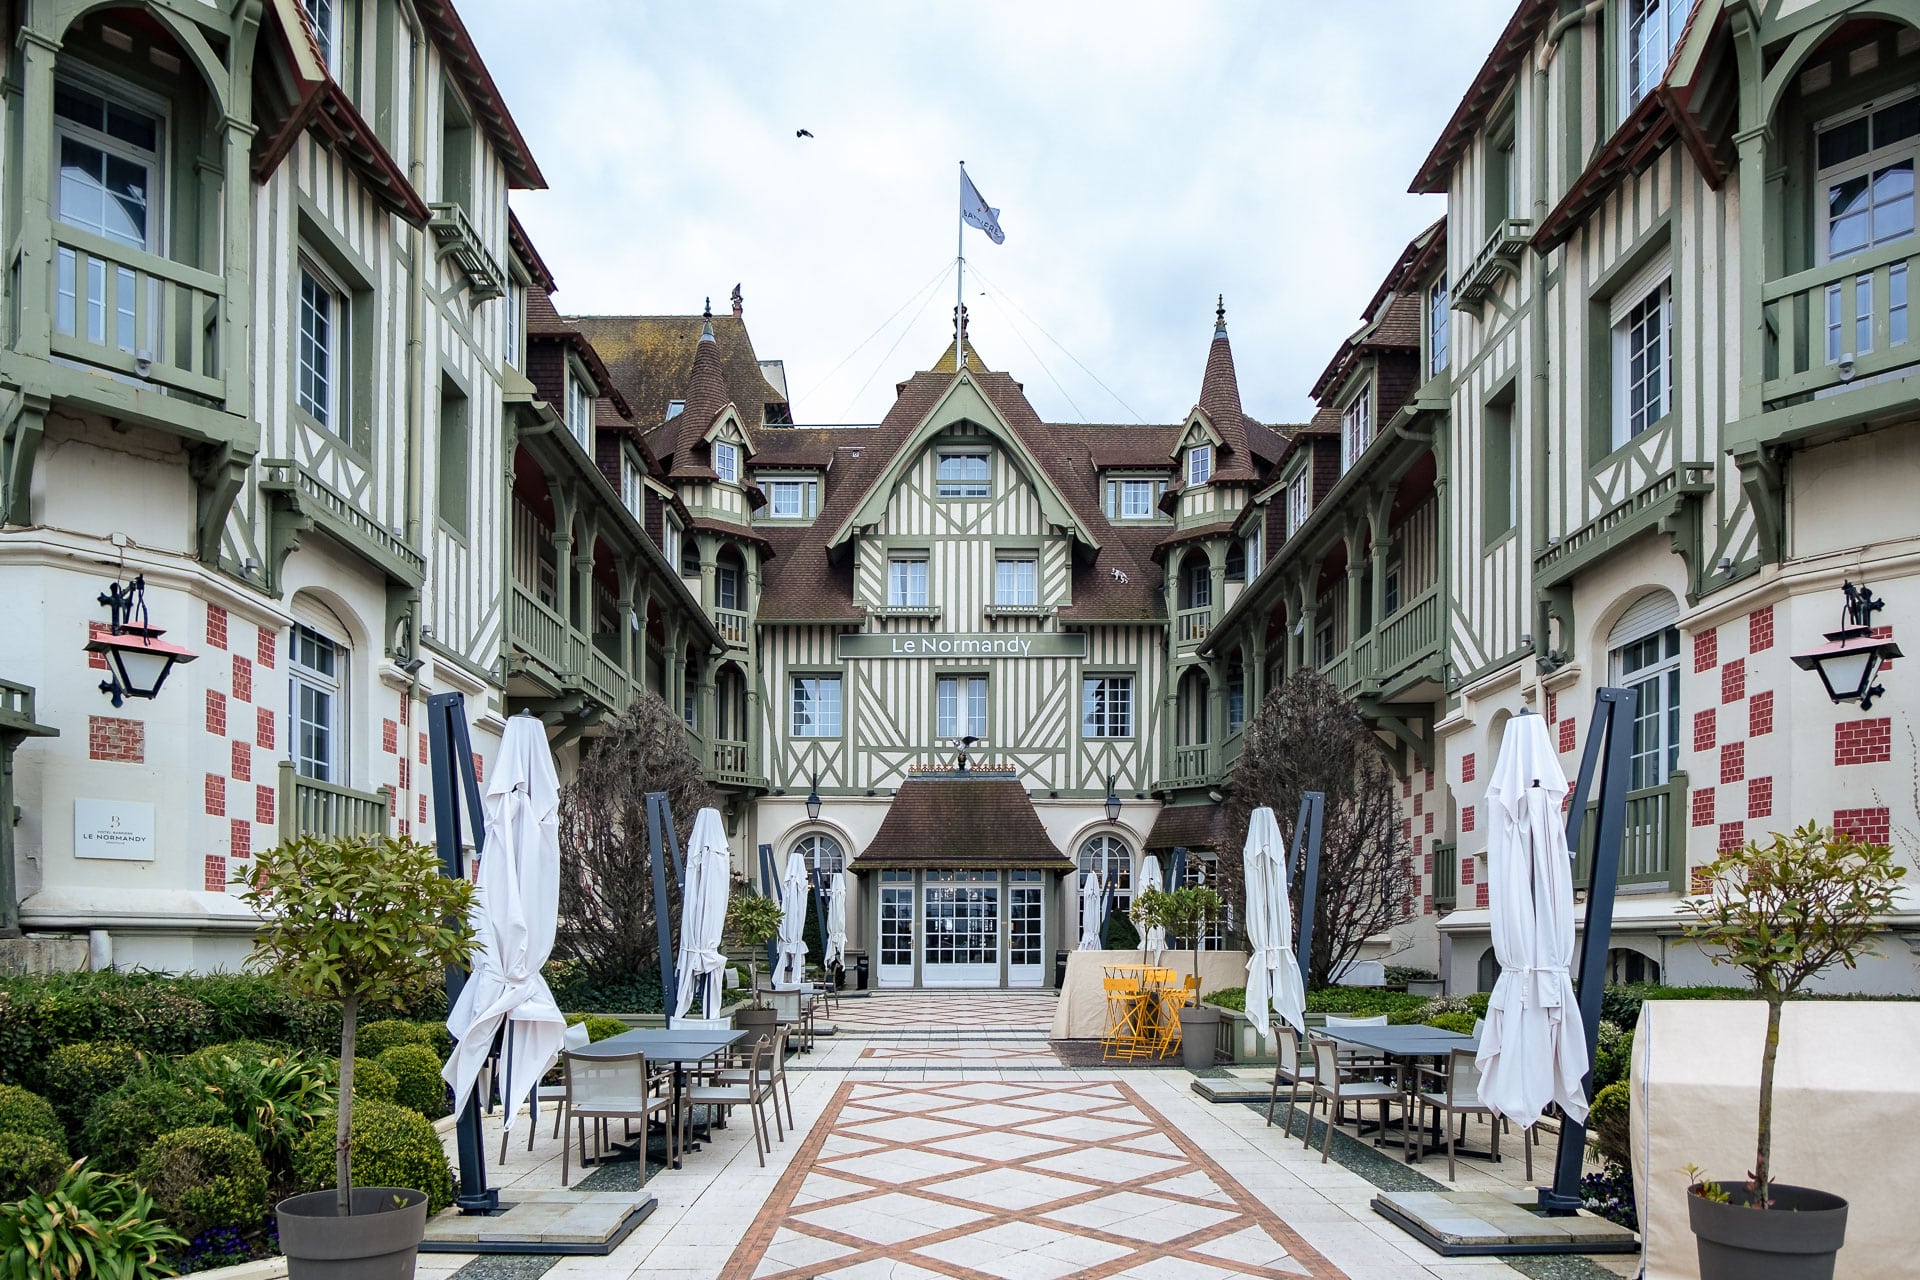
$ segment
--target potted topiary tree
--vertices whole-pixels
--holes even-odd
[[[1146,889],[1136,898],[1133,913],[1142,931],[1155,926],[1164,928],[1169,938],[1187,937],[1193,942],[1191,971],[1196,979],[1200,942],[1209,924],[1219,916],[1224,906],[1218,893],[1208,886],[1185,886],[1169,890]],[[1188,1070],[1199,1070],[1214,1065],[1217,1031],[1222,1012],[1216,1007],[1198,1003],[1196,990],[1196,1004],[1180,1009],[1182,1061]]]
[[[781,905],[774,899],[758,894],[748,888],[736,893],[729,902],[726,925],[735,945],[745,947],[748,953],[750,1005],[734,1010],[735,1027],[762,1035],[770,1035],[778,1022],[778,1011],[763,1001],[757,983],[757,959],[763,948],[778,937],[782,918]]]
[[[423,1189],[352,1186],[354,1051],[358,1016],[363,1007],[391,1007],[420,979],[469,960],[476,942],[468,920],[475,889],[467,879],[444,876],[435,850],[405,838],[363,835],[342,838],[298,837],[259,855],[251,868],[235,878],[247,886],[242,896],[263,918],[252,961],[278,971],[298,994],[339,1004],[342,1016],[335,1143],[335,1188],[291,1196],[276,1207],[280,1241],[293,1280],[345,1277],[410,1277],[425,1224],[428,1198]]]
[[[1774,1182],[1771,1162],[1774,1078],[1784,1003],[1813,977],[1871,955],[1877,920],[1893,909],[1896,885],[1906,870],[1893,862],[1891,849],[1811,824],[1726,853],[1710,866],[1711,892],[1684,904],[1695,918],[1686,934],[1709,950],[1713,962],[1743,969],[1768,1007],[1760,1074],[1756,1157],[1747,1178],[1722,1184],[1699,1178],[1690,1188],[1689,1213],[1698,1248],[1702,1280],[1746,1280],[1747,1276],[1831,1278],[1835,1257],[1844,1240],[1847,1201],[1830,1193]]]

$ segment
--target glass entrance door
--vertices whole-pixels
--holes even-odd
[[[1008,959],[1007,980],[1009,987],[1040,987],[1045,984],[1044,955],[1044,872],[1032,870],[1015,870],[1010,872],[1008,916]]]
[[[928,871],[924,873],[923,897],[924,945],[922,980],[924,986],[1000,986],[1000,885],[997,871]]]
[[[912,987],[914,980],[914,889],[912,871],[882,870],[879,888],[879,948],[876,983],[879,987]]]

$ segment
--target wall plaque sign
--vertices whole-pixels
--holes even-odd
[[[74,853],[79,858],[137,861],[155,861],[155,806],[148,802],[76,798],[74,821]]]
[[[948,659],[1013,658],[1086,658],[1088,638],[1082,633],[981,633],[843,634],[837,637],[837,658],[925,658]]]

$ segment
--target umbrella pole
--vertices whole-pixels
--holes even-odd
[[[778,879],[773,862],[773,846],[769,843],[760,843],[757,849],[761,873],[763,895],[778,902]],[[769,940],[766,945],[770,985],[774,982],[780,961],[778,940]]]
[[[1303,883],[1298,908],[1299,923],[1297,961],[1303,987],[1310,981],[1311,959],[1316,916],[1318,885],[1323,833],[1324,792],[1310,791],[1303,794],[1294,834],[1301,853],[1297,856],[1304,861]]]
[[[476,859],[481,854],[484,835],[478,783],[475,773],[463,695],[457,691],[430,695],[427,700],[429,759],[436,838],[443,876],[466,878],[461,864],[462,798],[472,831]],[[498,1211],[498,1191],[488,1187],[476,1093],[471,1091],[460,1103],[457,1133],[460,1179],[456,1204],[462,1214],[485,1214]],[[447,967],[446,990],[451,1008],[465,983],[468,972],[456,966]]]
[[[1567,824],[1568,848],[1577,854],[1585,812],[1586,793],[1599,767],[1596,803],[1598,824],[1590,865],[1586,921],[1577,958],[1577,996],[1590,1068],[1582,1086],[1591,1095],[1591,1066],[1596,1052],[1621,848],[1624,831],[1625,801],[1631,775],[1632,730],[1638,694],[1632,689],[1605,687],[1598,690],[1577,785],[1571,794]],[[1550,1214],[1563,1216],[1577,1213],[1582,1205],[1580,1182],[1586,1146],[1586,1126],[1562,1116],[1552,1187],[1538,1189],[1538,1205]]]
[[[674,834],[673,822],[666,792],[650,792],[645,794],[645,802],[657,937],[664,1009],[670,1026],[677,999],[678,978],[666,875],[667,850],[663,830],[669,838]]]

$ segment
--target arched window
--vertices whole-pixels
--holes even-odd
[[[288,674],[288,750],[298,775],[338,785],[350,784],[349,692],[351,657],[348,628],[330,608],[303,594],[294,599],[295,624],[287,632]]]
[[[1478,965],[1477,984],[1479,992],[1492,992],[1502,971],[1494,948],[1489,946],[1480,958]]]
[[[1130,908],[1133,855],[1123,840],[1111,835],[1096,835],[1084,842],[1078,852],[1077,861],[1082,882],[1089,874],[1097,872],[1104,876],[1114,892],[1113,910],[1123,914]]]
[[[1660,963],[1638,951],[1627,948],[1615,948],[1608,952],[1608,982],[1616,984],[1661,984],[1662,976]]]
[[[1614,625],[1607,642],[1613,684],[1632,688],[1639,694],[1635,712],[1630,788],[1637,789],[1664,785],[1677,765],[1680,741],[1679,603],[1671,593],[1655,589],[1638,598]]]
[[[801,854],[809,869],[829,878],[845,869],[845,856],[841,845],[832,836],[816,833],[800,837],[792,848]]]

